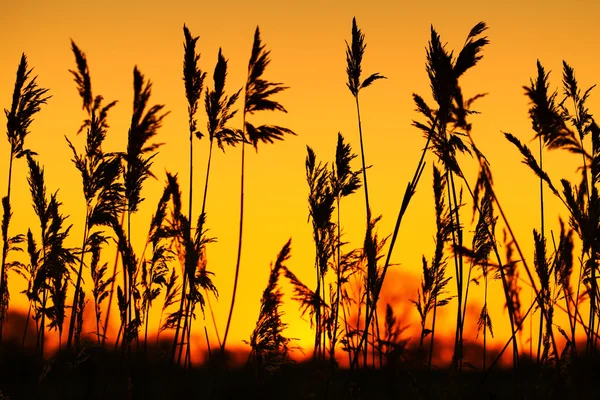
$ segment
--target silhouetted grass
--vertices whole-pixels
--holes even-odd
[[[83,317],[82,312],[77,306],[80,296],[85,296],[81,288],[85,254],[91,251],[94,269],[93,273],[96,322],[96,334],[100,342],[100,311],[99,304],[107,296],[106,288],[114,277],[104,281],[103,276],[106,272],[106,267],[98,268],[101,246],[107,243],[107,238],[103,231],[97,229],[103,226],[110,226],[117,223],[119,214],[123,211],[123,186],[118,180],[122,172],[120,160],[115,155],[105,154],[102,149],[102,144],[106,136],[108,127],[107,118],[108,111],[116,104],[115,100],[103,106],[103,96],[93,96],[90,73],[85,54],[72,42],[72,50],[75,56],[78,71],[69,71],[74,75],[87,117],[78,133],[86,130],[86,143],[84,155],[79,155],[70,140],[66,138],[67,142],[73,153],[73,162],[81,174],[86,205],[86,211],[79,266],[71,310],[69,329],[67,339],[67,348],[71,348],[76,319]]]
[[[29,133],[29,129],[34,117],[51,96],[47,96],[48,90],[39,86],[37,82],[37,76],[31,77],[33,69],[29,69],[26,56],[23,52],[18,67],[12,100],[11,109],[4,109],[7,120],[7,138],[10,145],[10,151],[7,195],[2,199],[3,209],[2,232],[3,237],[2,260],[0,268],[0,344],[2,340],[3,325],[9,305],[9,296],[7,274],[7,259],[9,250],[14,239],[9,236],[9,224],[11,216],[11,209],[10,204],[13,163],[16,158],[20,158],[33,152],[25,147],[25,139]]]
[[[139,210],[159,143],[153,143],[166,114],[163,105],[150,106],[151,84],[134,68],[134,101],[126,152],[104,153],[102,146],[108,132],[108,113],[116,103],[94,94],[86,55],[71,41],[76,67],[72,71],[86,117],[78,133],[85,131],[85,145],[82,152],[67,138],[75,166],[81,174],[86,210],[81,248],[66,247],[71,227],[56,193],[47,193],[43,168],[24,144],[32,119],[49,97],[30,74],[24,54],[19,66],[11,110],[5,110],[10,148],[8,194],[2,200],[3,257],[0,284],[0,340],[4,321],[5,337],[0,344],[0,398],[274,398],[372,399],[383,398],[593,398],[597,395],[598,341],[600,326],[598,275],[600,216],[600,129],[587,105],[593,87],[581,90],[572,67],[563,61],[562,96],[550,89],[549,75],[538,61],[536,76],[524,90],[531,103],[529,114],[540,152],[538,157],[513,134],[503,134],[523,155],[523,161],[566,207],[568,224],[559,219],[560,233],[547,232],[544,192],[540,191],[541,224],[533,232],[534,254],[526,258],[495,193],[490,163],[475,144],[470,116],[477,112],[470,107],[482,94],[465,99],[459,83],[464,74],[482,60],[482,51],[488,44],[486,23],[475,24],[457,55],[447,49],[433,26],[426,52],[426,68],[435,108],[417,93],[412,95],[420,120],[412,123],[427,139],[412,178],[406,188],[388,248],[388,235],[378,233],[380,217],[371,216],[359,102],[359,91],[384,77],[377,73],[361,80],[366,38],[353,19],[351,43],[346,43],[347,85],[356,101],[361,152],[361,170],[354,170],[350,164],[357,156],[339,132],[333,162],[320,161],[309,145],[304,163],[308,188],[308,209],[315,249],[315,286],[303,284],[290,265],[291,239],[284,245],[270,269],[255,327],[250,331],[245,366],[236,365],[226,346],[236,298],[243,240],[245,145],[276,142],[295,132],[286,127],[254,124],[248,120],[257,111],[287,111],[271,97],[287,88],[262,78],[271,58],[256,28],[245,87],[241,130],[229,127],[242,89],[227,96],[225,89],[228,62],[219,48],[211,89],[203,87],[206,74],[200,68],[197,40],[185,26],[183,75],[186,92],[190,141],[190,184],[187,216],[182,209],[182,194],[176,173],[166,173],[166,183],[151,219],[144,249],[140,253],[132,248],[132,215]],[[219,350],[215,355],[204,325],[206,363],[200,368],[192,365],[192,324],[218,292],[207,259],[207,245],[216,240],[208,235],[206,206],[214,143],[222,149],[242,144],[240,223],[233,293],[222,342],[215,326]],[[421,261],[422,278],[413,301],[421,321],[418,341],[406,336],[407,323],[394,305],[377,306],[402,222],[424,170],[428,151],[434,154],[433,199],[436,226],[433,257]],[[29,191],[40,228],[30,227],[25,234],[8,235],[12,216],[10,193],[13,160],[27,157]],[[308,314],[315,335],[310,362],[293,362],[293,339],[286,335],[282,307],[285,294],[282,277],[291,284],[291,299],[298,302],[302,315]],[[366,231],[359,248],[346,251],[342,235],[341,200],[361,189],[365,189]],[[102,253],[112,242],[112,238],[122,259],[123,283],[116,288],[120,323],[113,350],[104,347],[108,323],[101,324],[102,311],[108,317],[116,272],[110,275]],[[543,147],[581,156],[580,181],[557,180],[544,170]],[[210,139],[200,215],[193,217],[193,141],[204,137]],[[490,310],[490,289],[497,279],[502,285],[511,332],[504,347],[489,346],[499,319]],[[452,362],[447,369],[442,365],[440,331],[437,308],[452,305],[456,297],[456,324],[444,333],[454,335]],[[12,315],[8,325],[8,272],[19,274],[26,282],[27,315]],[[518,351],[517,338],[535,311],[539,311],[538,353]],[[483,282],[483,304],[477,304],[474,338],[464,337],[465,323],[473,308],[472,291]],[[151,311],[158,301],[161,307],[156,338],[150,338]],[[478,172],[473,185],[463,171],[469,156],[473,156]],[[197,113],[203,94],[207,123],[204,134],[198,128]],[[48,332],[55,329],[59,345],[55,354],[46,353]],[[512,347],[512,368],[505,370],[499,364],[507,348]],[[532,301],[527,305],[522,298],[523,283],[531,287]],[[350,369],[339,368],[338,357],[347,352]],[[559,312],[566,312],[569,326],[557,325]],[[84,332],[87,317],[93,319],[94,331]],[[464,214],[468,205],[473,213],[470,225]],[[91,282],[85,286],[85,266],[89,267]],[[61,342],[68,317],[67,346]],[[173,337],[160,337],[164,330],[173,330]],[[503,243],[496,236],[500,228],[504,231]],[[447,273],[450,259],[455,275]],[[91,302],[94,312],[84,312]]]
[[[193,37],[186,25],[183,28],[185,37],[184,48],[183,77],[188,108],[189,142],[189,193],[188,218],[192,219],[193,203],[193,145],[194,137],[200,139],[204,136],[197,128],[196,112],[198,111],[206,73],[201,70],[199,65],[200,55],[196,53],[196,45],[199,37]],[[179,316],[187,315],[184,309],[188,284],[188,274],[182,273],[183,277],[182,290],[179,305]],[[183,339],[181,345],[178,341],[180,332],[181,322],[178,318],[176,323],[174,339],[173,340],[173,353],[172,360],[174,363],[176,350],[179,344],[180,350],[178,360],[180,362],[183,347]],[[185,336],[185,332],[188,325],[188,318],[184,316],[183,332],[181,336]]]
[[[270,51],[267,51],[261,39],[258,25],[255,31],[253,45],[248,67],[248,73],[244,91],[244,105],[242,117],[242,136],[240,210],[239,237],[234,282],[231,303],[221,347],[223,353],[224,352],[235,303],[241,258],[243,231],[244,199],[245,157],[245,143],[252,144],[257,152],[259,142],[266,143],[272,143],[276,140],[283,140],[286,134],[296,135],[291,129],[276,125],[262,125],[256,126],[248,121],[248,116],[261,111],[276,111],[287,112],[283,106],[276,101],[272,100],[272,96],[288,88],[282,85],[284,84],[271,82],[261,78],[270,61]]]
[[[362,61],[366,47],[365,36],[358,27],[356,22],[356,18],[353,18],[352,29],[352,37],[351,44],[346,43],[346,57],[347,63],[346,72],[348,76],[347,86],[355,99],[357,113],[363,177],[363,184],[365,191],[366,223],[367,229],[365,240],[365,244],[372,242],[372,237],[369,237],[369,227],[372,221],[368,187],[365,157],[359,100],[359,91],[369,86],[375,81],[381,79],[387,79],[379,73],[373,73],[363,80],[361,80],[362,68]],[[363,362],[365,366],[367,365],[368,345],[368,332],[370,321],[368,317],[372,308],[376,316],[377,310],[376,296],[371,291],[379,277],[373,275],[377,266],[369,264],[367,268],[367,283],[365,287],[366,291],[365,312],[364,343]],[[361,349],[358,347],[355,358]],[[368,263],[374,260],[367,258]]]

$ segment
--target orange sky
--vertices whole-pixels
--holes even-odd
[[[492,165],[497,193],[528,257],[533,257],[531,230],[539,224],[538,182],[500,131],[509,131],[527,143],[533,136],[527,114],[528,101],[522,88],[536,72],[536,58],[551,72],[552,88],[559,86],[563,58],[574,67],[581,86],[594,85],[600,58],[593,56],[598,50],[600,4],[593,1],[508,1],[499,2],[465,1],[456,6],[444,1],[414,2],[409,6],[397,1],[373,2],[272,1],[252,2],[143,1],[55,2],[33,0],[25,3],[6,1],[0,15],[0,106],[9,108],[20,53],[25,52],[42,86],[49,88],[53,97],[36,118],[26,142],[46,168],[46,184],[50,193],[60,187],[59,198],[74,225],[69,245],[80,245],[84,208],[79,174],[71,162],[71,154],[62,135],[73,139],[85,115],[69,69],[75,68],[69,40],[73,39],[88,57],[94,93],[119,102],[110,114],[106,151],[125,150],[132,100],[132,71],[135,64],[153,83],[152,102],[164,104],[169,112],[157,140],[166,142],[153,166],[159,180],[146,182],[142,210],[134,216],[134,248],[141,252],[151,214],[163,188],[165,171],[178,172],[187,208],[188,155],[187,112],[182,76],[183,23],[199,38],[200,67],[209,73],[210,84],[219,46],[229,60],[228,93],[243,87],[255,26],[259,25],[272,59],[265,77],[291,87],[277,98],[290,113],[257,115],[253,120],[277,123],[292,129],[299,135],[247,153],[246,212],[240,286],[229,343],[239,344],[250,336],[269,270],[269,265],[288,238],[292,236],[292,257],[288,264],[307,285],[314,285],[314,249],[307,214],[307,189],[304,166],[307,144],[314,148],[320,160],[333,160],[337,131],[341,131],[358,152],[359,148],[354,101],[346,85],[344,40],[350,40],[351,20],[355,15],[368,43],[362,70],[366,73],[379,72],[388,77],[360,93],[365,145],[371,202],[374,214],[384,216],[378,228],[381,237],[391,233],[406,184],[411,178],[425,140],[410,122],[416,116],[411,95],[414,91],[431,100],[425,66],[425,52],[431,23],[451,49],[459,49],[471,27],[481,20],[488,24],[491,44],[484,49],[484,58],[461,82],[466,97],[483,92],[490,94],[474,107],[483,114],[472,118],[474,138]],[[220,294],[219,302],[213,301],[219,329],[223,334],[232,287],[238,229],[240,149],[229,149],[227,154],[215,153],[207,208],[209,232],[219,240],[208,248],[209,266]],[[391,270],[382,301],[397,301],[397,312],[406,311],[408,320],[416,327],[416,311],[405,303],[407,298],[415,298],[422,253],[430,258],[433,248],[434,224],[430,161],[402,227],[392,262],[400,264]],[[30,203],[25,162],[19,159],[14,170],[12,233],[25,232],[27,225],[37,229]],[[342,217],[347,240],[358,247],[364,235],[364,199],[362,191],[343,202]],[[288,336],[300,338],[300,345],[309,348],[312,339],[308,322],[297,320],[296,304],[287,303]],[[578,160],[547,152],[545,164],[553,177],[572,177]],[[196,211],[200,205],[208,140],[195,142]],[[556,230],[559,204],[548,195],[548,227]],[[498,327],[507,320],[499,300],[491,310]],[[11,277],[12,307],[21,308],[16,282],[21,278]],[[465,158],[465,167],[473,182],[475,162]],[[589,103],[592,112],[600,106],[599,97],[594,94]],[[0,154],[9,155],[8,143],[0,140]],[[1,157],[0,171],[7,171],[7,157]],[[448,307],[448,321],[452,321],[455,303]],[[6,173],[1,173],[0,188],[6,188]],[[203,111],[198,117],[201,128],[206,125]],[[83,136],[74,141],[81,149]],[[497,281],[495,295],[502,296]],[[231,124],[241,126],[241,117]]]

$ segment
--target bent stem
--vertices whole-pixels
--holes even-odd
[[[417,185],[423,172],[425,165],[424,159],[436,126],[438,122],[438,117],[437,114],[428,133],[427,140],[416,168],[412,179],[407,186],[401,205],[395,227],[392,236],[389,249],[386,257],[386,261],[383,268],[381,276],[379,280],[378,288],[374,294],[374,304],[377,304],[380,292],[383,286],[386,274],[390,264],[391,257],[403,217],[407,211],[410,201],[415,193]],[[350,369],[353,370],[357,365],[358,357],[355,356],[350,365]],[[360,349],[366,340],[366,335],[362,334],[358,347]],[[373,317],[373,310],[370,310],[369,314],[366,318],[366,322],[369,324]]]
[[[244,204],[244,188],[245,166],[245,149],[246,117],[246,111],[244,108],[243,119],[243,135],[241,157],[241,161],[240,206],[240,211],[239,232],[236,265],[233,290],[230,308],[229,310],[227,322],[223,339],[221,346],[221,352],[224,353],[234,307],[236,297],[241,257],[242,245],[243,226]]]

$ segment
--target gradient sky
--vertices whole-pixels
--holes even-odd
[[[411,93],[419,93],[432,103],[425,67],[425,51],[432,24],[451,49],[459,50],[470,28],[482,20],[490,27],[483,60],[460,82],[467,98],[479,93],[490,93],[473,107],[482,113],[471,118],[474,138],[492,166],[497,193],[528,258],[532,258],[532,229],[539,225],[538,181],[521,162],[517,150],[503,138],[502,131],[511,132],[527,143],[534,137],[528,117],[528,101],[522,88],[536,73],[537,58],[551,72],[551,87],[560,85],[563,58],[574,67],[582,88],[592,85],[600,66],[598,47],[600,5],[594,1],[465,1],[457,3],[438,1],[404,3],[396,1],[314,1],[276,2],[122,1],[85,2],[36,0],[27,2],[4,1],[0,18],[0,107],[9,108],[19,57],[25,51],[41,86],[49,88],[53,97],[37,116],[26,142],[46,168],[46,184],[50,193],[56,189],[73,226],[70,245],[78,246],[83,228],[84,204],[79,173],[70,161],[71,155],[63,136],[73,139],[85,116],[70,70],[75,67],[70,38],[87,54],[94,93],[119,102],[109,115],[110,128],[104,151],[124,151],[132,106],[132,72],[135,65],[153,82],[151,102],[165,104],[169,112],[157,140],[165,143],[153,166],[159,180],[147,182],[142,195],[147,199],[134,218],[134,248],[141,252],[152,213],[164,184],[164,170],[178,173],[187,207],[188,158],[187,109],[182,79],[183,23],[199,38],[200,67],[209,73],[206,83],[212,88],[212,73],[220,46],[229,60],[228,93],[243,87],[254,31],[258,24],[272,59],[264,77],[291,87],[277,98],[287,108],[288,114],[257,114],[252,121],[277,123],[295,130],[298,136],[247,153],[246,212],[239,294],[229,343],[239,344],[250,336],[271,263],[287,239],[292,237],[292,257],[288,264],[308,286],[314,286],[314,249],[309,225],[304,160],[308,144],[322,161],[333,160],[337,131],[342,132],[358,153],[359,148],[354,101],[346,85],[344,40],[350,40],[352,16],[356,16],[368,44],[363,65],[365,75],[376,71],[388,77],[361,92],[361,106],[371,202],[374,215],[384,215],[379,226],[380,237],[391,233],[406,184],[411,178],[425,140],[410,122],[416,117]],[[221,297],[213,303],[219,329],[223,334],[232,288],[238,230],[240,149],[215,154],[207,207],[209,232],[219,240],[208,248],[209,266]],[[405,300],[415,298],[423,253],[430,259],[433,248],[434,223],[431,172],[432,156],[404,221],[392,262],[399,264],[389,273],[382,300],[394,304],[403,321],[417,327],[417,313]],[[14,172],[12,233],[25,232],[28,225],[39,235],[30,203],[25,162],[18,159]],[[354,246],[360,246],[364,233],[364,196],[362,190],[342,203],[344,237]],[[286,321],[290,323],[288,336],[300,338],[299,345],[310,348],[311,336],[308,321],[298,321],[296,306],[286,296]],[[549,152],[545,162],[552,177],[572,177],[579,160]],[[208,143],[207,139],[195,143],[196,211],[200,206]],[[503,344],[510,329],[501,329],[506,321],[499,282],[494,283],[493,295],[498,297],[491,311]],[[560,205],[548,195],[547,221],[549,229],[557,228]],[[14,275],[11,286],[13,310],[26,307],[17,291],[19,278]],[[463,166],[471,182],[475,180],[476,162],[465,157]],[[589,102],[592,113],[600,104],[595,92]],[[0,154],[9,155],[9,143],[0,140]],[[0,159],[0,171],[7,171],[7,156]],[[204,110],[198,116],[200,127],[206,126]],[[0,174],[0,188],[6,188],[6,173]],[[446,311],[451,322],[455,306],[454,302]],[[475,309],[480,306],[479,293],[474,293]],[[83,144],[83,136],[74,139],[79,149]],[[529,301],[528,288],[523,290],[524,301]],[[231,125],[242,125],[239,117]],[[472,316],[466,326],[476,324]]]

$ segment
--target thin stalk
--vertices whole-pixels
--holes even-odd
[[[437,305],[437,293],[434,297],[434,304],[432,320],[431,339],[430,349],[428,361],[428,371],[431,371],[434,346],[435,327],[436,323]]]
[[[337,219],[337,264],[336,299],[335,311],[333,321],[333,332],[330,355],[331,360],[333,365],[335,361],[335,347],[337,339],[337,332],[339,312],[340,301],[340,297],[341,263],[341,233],[340,210],[340,198],[339,193],[336,197]]]
[[[212,354],[210,342],[208,335],[207,329],[205,323],[204,328],[205,338],[206,340],[208,352],[208,356],[209,362],[212,358]]]
[[[544,201],[543,184],[543,180],[544,179],[540,178],[540,194],[541,230],[541,234],[542,242],[546,241],[545,240],[544,219]],[[538,338],[537,359],[537,363],[540,363],[543,333],[544,313],[540,312],[539,334]],[[539,136],[539,161],[540,169],[544,170],[543,169],[543,145],[542,138],[543,137]],[[540,305],[540,309],[545,306],[541,300]]]
[[[342,302],[342,307],[344,324],[346,336],[347,337],[349,342],[348,344],[349,348],[350,346],[354,347],[354,338],[348,335],[349,331],[348,327],[349,325],[347,319],[346,308],[345,308],[343,303]],[[352,351],[348,350],[348,357],[349,365],[352,365],[352,359],[351,352]]]
[[[320,348],[321,324],[321,314],[320,299],[316,299],[319,301],[315,306],[315,340],[313,354],[313,359],[317,359],[320,355]],[[321,293],[320,286],[321,288],[321,282],[319,274],[318,253],[318,249],[315,249],[315,266],[317,286],[315,292],[316,295],[320,297]]]
[[[417,364],[419,368],[423,365],[422,364],[423,358],[422,359],[424,340],[426,319],[427,317],[425,314],[425,318],[421,319],[421,331],[419,341],[418,350],[417,354],[418,354]]]
[[[77,301],[79,296],[79,292],[81,288],[81,284],[83,271],[84,262],[85,248],[87,240],[89,223],[89,206],[86,215],[84,226],[83,242],[81,249],[80,264],[78,272],[74,295],[70,321],[67,342],[67,349],[71,348],[72,341],[75,325],[76,318],[79,311],[77,305]]]
[[[457,308],[457,323],[455,337],[454,367],[461,371],[462,369],[462,336],[463,326],[461,313],[462,309],[463,279],[463,270],[462,257],[456,252],[454,252],[454,258],[456,274],[458,307]],[[459,248],[462,248],[462,235],[460,225],[459,210],[459,206],[457,199],[453,171],[446,171],[449,178],[451,188],[448,192],[451,221],[453,228],[451,233],[453,244]]]
[[[245,140],[243,140],[242,143],[241,160],[240,207],[240,214],[239,233],[237,255],[234,283],[230,308],[225,331],[221,348],[221,352],[224,353],[229,330],[234,307],[236,296],[239,274],[242,246],[243,225],[244,205],[244,188],[245,166]],[[246,111],[244,108],[243,119],[243,129],[242,134],[245,139],[246,133]]]
[[[118,264],[119,257],[120,253],[118,248],[115,255],[115,259],[113,267],[113,279],[111,285],[110,293],[109,298],[109,302],[106,311],[106,315],[104,325],[104,329],[102,341],[102,346],[104,349],[106,339],[106,335],[109,323],[110,314],[114,292],[114,288],[116,279]],[[121,213],[121,220],[120,224],[122,227],[124,223],[125,213]],[[116,342],[118,342],[119,340],[118,336]]]
[[[518,254],[527,274],[530,283],[533,290],[534,290],[536,299],[541,295],[537,288],[530,269],[510,224],[506,216],[495,192],[490,182],[488,182],[493,199],[514,244]],[[553,331],[551,329],[551,337],[555,354],[558,354],[558,351]],[[472,198],[474,198],[473,192],[467,180],[463,176],[463,180]],[[500,268],[503,284],[505,284],[504,269]],[[499,261],[500,260],[495,243],[494,246],[494,250]],[[467,132],[470,141],[474,146],[474,142],[469,132]],[[483,162],[479,156],[478,159],[481,167]],[[544,309],[544,316],[547,322],[548,318]],[[560,200],[564,203],[564,199],[560,196]],[[491,237],[491,233],[488,228],[488,233]],[[516,352],[516,355],[518,359],[518,352]],[[505,294],[507,293],[505,287]]]
[[[133,275],[129,275],[129,286],[128,291],[126,296],[126,315],[124,327],[123,332],[123,338],[125,340],[125,335],[128,326],[132,320],[132,308],[131,310],[132,302],[132,295],[134,284],[133,279]],[[127,239],[131,245],[131,213],[128,209],[127,216]],[[127,276],[129,273],[129,267],[125,266]],[[122,344],[125,345],[127,342],[123,339]],[[129,343],[127,343],[128,351],[130,351]]]
[[[327,333],[325,329],[322,329],[321,335],[322,335],[321,355],[321,359],[325,360],[326,352],[326,340],[327,336],[326,333]],[[325,302],[326,297],[325,290],[326,286],[325,284],[324,275],[321,275],[321,280],[322,294],[321,298],[325,300],[322,300]],[[325,323],[324,326],[326,328]]]
[[[6,284],[5,276],[7,271],[6,270],[6,258],[8,253],[9,243],[8,226],[7,228],[7,232],[3,240],[3,245],[1,266],[0,273],[0,297],[4,297],[4,292],[8,290],[8,288],[5,288]],[[14,157],[13,155],[14,151],[11,147],[9,162],[7,195],[8,201],[9,206],[10,204],[11,186],[13,163]],[[5,319],[4,310],[2,310],[2,314],[0,316],[0,343],[2,340],[3,324]]]
[[[472,261],[469,268],[469,271],[467,277],[467,283],[465,291],[464,302],[463,308],[462,311],[462,317],[463,325],[466,318],[467,306],[468,302],[469,290],[471,281],[471,277],[473,268],[474,266]]]
[[[192,225],[191,223],[192,219],[193,203],[193,139],[194,135],[192,126],[190,125],[189,163],[189,203],[188,212],[190,224],[190,236],[191,234]],[[179,335],[181,324],[181,317],[183,310],[185,299],[185,295],[187,287],[187,273],[184,266],[183,280],[179,310],[179,317],[177,321],[173,342],[173,346],[171,360],[175,362],[175,354],[178,343]],[[184,327],[188,319],[185,316]],[[181,357],[181,351],[179,357],[179,360]]]
[[[30,300],[29,304],[27,316],[25,324],[25,326],[22,339],[22,348],[24,348],[25,344],[26,337],[27,333],[27,330],[31,314],[32,305]]]
[[[45,334],[45,314],[46,313],[42,312],[41,320],[38,335],[38,344],[40,353],[40,357],[43,358],[44,354]],[[46,309],[47,297],[47,290],[45,287],[43,291],[42,308],[43,310]],[[43,254],[44,264],[46,260],[46,241],[43,238]],[[42,232],[45,232],[45,227],[42,227]],[[46,235],[42,234],[42,238]]]
[[[530,360],[533,360],[533,320],[531,317],[529,320],[529,354]],[[530,298],[533,303],[534,294],[533,293],[533,288],[530,288]]]
[[[513,332],[512,338],[516,337],[516,333],[519,329],[515,329],[515,311],[512,303],[509,298],[509,292],[507,279],[498,249],[493,235],[488,226],[486,228],[487,233],[491,239],[492,247],[498,263],[502,283],[509,313],[509,319],[511,327],[511,332]],[[522,254],[514,236],[511,235],[514,243],[521,257],[522,262],[526,269],[533,287],[536,293],[539,293],[536,288],[532,277],[527,266],[525,259]],[[490,183],[489,187],[499,211],[510,233],[511,229],[499,203],[498,202],[495,192]],[[516,371],[519,361],[518,345],[516,339],[513,339],[513,367]],[[463,176],[463,180],[472,198],[474,198],[474,194],[467,180]],[[475,203],[476,208],[479,213],[481,213],[481,209],[477,203]],[[552,337],[555,349],[556,351],[556,345],[553,334]]]
[[[593,248],[590,254],[590,263],[592,267],[591,274],[591,283],[592,287],[590,291],[590,308],[589,325],[591,328],[591,332],[593,332],[594,321],[595,317],[596,299],[596,271],[595,252]],[[581,152],[582,158],[583,174],[587,199],[588,209],[591,205],[590,186],[588,182],[588,178],[587,163],[585,157],[585,152]],[[584,149],[583,134],[579,128],[582,124],[578,114],[576,111],[575,120],[575,124],[578,129],[581,149]],[[586,346],[586,352],[589,356],[589,351],[596,346],[595,340],[592,345],[592,336],[588,332]],[[579,108],[575,97],[573,97],[573,104],[575,111]],[[579,285],[578,287],[578,293],[579,291]]]
[[[209,147],[209,152],[207,164],[202,205],[201,214],[199,215],[205,215],[207,195],[209,183],[210,170],[212,158],[213,148],[213,140],[211,140]],[[186,310],[184,322],[184,326],[182,336],[187,331],[187,340],[186,361],[188,357],[190,350],[190,343],[192,324],[192,319],[190,319],[191,313],[191,308],[192,302],[188,300]],[[179,365],[181,361],[182,351],[182,346],[179,351],[178,363]],[[203,225],[199,226],[201,231],[196,233],[199,235],[202,235]],[[190,197],[190,203],[192,201]],[[190,212],[191,214],[191,207]],[[190,228],[191,230],[191,223]],[[191,231],[190,234],[191,237]],[[206,331],[206,325],[205,328]]]
[[[379,366],[381,370],[383,367],[383,358],[381,341],[380,330],[378,314],[378,310],[376,308],[375,310],[375,319],[374,321],[376,337],[376,342],[374,342],[378,344],[378,352]],[[375,361],[373,361],[374,366],[375,365]]]
[[[361,149],[361,159],[363,174],[363,179],[365,191],[365,200],[367,219],[367,223],[371,222],[370,221],[370,208],[368,190],[366,168],[365,155],[363,142],[362,127],[360,111],[358,95],[358,93],[355,97],[358,121],[359,132],[359,136]]]
[[[146,360],[147,356],[147,349],[148,335],[149,315],[150,302],[148,301],[146,305],[145,315],[145,319],[144,340],[144,357]]]
[[[411,181],[408,185],[401,205],[392,237],[380,280],[380,288],[383,287],[385,277],[390,264],[391,257],[403,217],[407,210],[411,199],[415,192],[419,180],[425,167],[425,163],[424,159],[435,128],[438,122],[438,116],[437,114],[428,133],[427,140],[418,163],[413,177]],[[360,348],[366,339],[365,335],[363,334],[358,347]],[[352,369],[356,366],[356,358],[355,356],[349,368]],[[380,289],[375,294],[374,304],[377,304]],[[373,316],[372,311],[367,318],[369,321]]]
[[[209,183],[209,180],[211,164],[213,149],[213,141],[211,140],[210,142],[208,159],[207,166],[205,182],[204,189],[202,207],[201,216],[205,213],[207,195]],[[198,233],[201,234],[202,232]]]
[[[214,314],[212,307],[208,290],[205,290],[205,292],[207,300],[209,306],[209,310],[210,312],[213,325],[219,346],[220,348],[221,344],[221,341],[216,322]]]
[[[124,338],[124,334],[128,321],[128,310],[129,306],[128,287],[128,280],[127,278],[128,276],[127,266],[124,259],[122,264],[123,270],[123,281],[124,285],[123,292],[123,297],[126,299],[125,314],[119,328],[118,339],[120,336],[123,332],[123,340]],[[129,230],[130,211],[125,211],[127,212],[122,215],[127,216],[127,225]],[[123,346],[125,342],[124,339],[122,342]]]
[[[94,295],[94,305],[96,325],[97,345],[99,345],[101,344],[100,335],[100,319],[98,311],[98,304],[97,299]]]
[[[359,135],[361,151],[361,159],[365,192],[366,220],[368,228],[371,218],[371,214],[369,201],[366,169],[365,154],[363,141],[362,128],[358,95],[358,92],[355,96],[355,100],[358,120]],[[367,283],[366,294],[365,313],[366,318],[369,314],[371,298],[370,291]],[[363,356],[365,366],[367,365],[368,347],[368,339],[363,342],[365,346]],[[368,337],[368,329],[370,321],[365,320],[365,326],[364,335]],[[370,268],[367,268],[367,282],[371,282],[372,278],[369,273]]]
[[[188,324],[189,319],[188,316],[189,315],[192,301],[188,299],[185,306],[185,313],[183,314],[184,318],[184,323],[181,332],[181,340],[179,344],[179,347],[177,359],[177,365],[181,365],[181,360],[183,353],[183,349],[184,345],[189,346],[189,330],[190,326]],[[188,272],[183,272],[186,274]],[[184,362],[185,364],[185,359]]]
[[[571,312],[571,308],[570,303],[572,300],[572,295],[570,292],[570,283],[568,286],[562,285],[563,295],[565,302],[566,310],[568,315],[569,321],[569,325],[571,332],[571,344],[573,353],[577,356],[576,344],[574,330],[576,323],[576,319],[575,314]],[[558,250],[556,244],[553,231],[551,232],[552,238],[555,254],[558,254]],[[559,289],[560,292],[560,286]]]
[[[487,345],[487,320],[485,320],[483,326],[484,331],[483,334],[483,370],[487,369],[486,368]],[[488,311],[487,307],[488,291],[488,282],[487,271],[484,276],[484,307],[486,310],[486,314]],[[486,316],[486,318],[490,318],[488,317]]]

